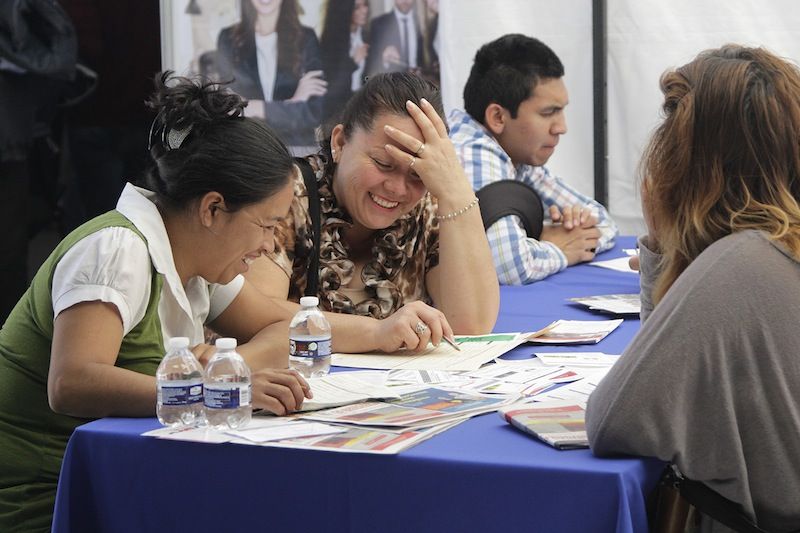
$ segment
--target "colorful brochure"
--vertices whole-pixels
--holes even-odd
[[[585,406],[581,404],[557,402],[537,403],[517,403],[509,405],[498,410],[499,415],[515,428],[548,444],[559,450],[575,449],[588,447],[588,441],[585,428]]]

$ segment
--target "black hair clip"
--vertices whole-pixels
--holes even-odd
[[[192,131],[192,124],[182,129],[167,128],[166,123],[161,129],[161,143],[167,151],[179,149],[186,138]],[[148,143],[148,152],[152,149],[153,143],[154,131],[156,130],[156,126],[163,113],[162,109],[154,119],[149,130]]]

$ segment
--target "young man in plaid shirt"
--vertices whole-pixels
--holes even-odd
[[[618,230],[604,207],[567,185],[544,166],[554,151],[560,136],[567,131],[564,109],[568,102],[567,90],[563,82],[564,68],[556,54],[540,40],[512,33],[484,45],[477,53],[464,92],[465,111],[454,110],[449,117],[450,136],[475,191],[502,180],[514,180],[528,185],[538,196],[542,204],[544,224],[540,234],[528,235],[520,217],[515,214],[504,215],[486,228],[499,281],[503,284],[514,285],[530,283],[544,278],[573,264],[592,260],[596,253],[612,248]]]

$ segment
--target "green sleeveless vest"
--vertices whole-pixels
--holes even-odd
[[[52,298],[52,281],[55,269],[62,257],[80,240],[104,228],[121,227],[130,229],[146,241],[144,237],[130,221],[117,211],[111,211],[88,222],[73,231],[58,245],[39,270],[28,289],[14,309],[0,332],[0,531],[49,529],[62,457],[73,428],[89,420],[54,413],[48,405],[47,382],[54,325]],[[164,278],[153,268],[150,295],[145,316],[122,340],[116,366],[153,376],[164,353],[158,306]],[[87,338],[84,343],[91,344],[92,339]]]

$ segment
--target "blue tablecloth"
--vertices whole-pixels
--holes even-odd
[[[272,448],[229,444],[217,445],[161,440],[139,436],[142,432],[159,427],[155,419],[104,418],[79,427],[69,442],[59,484],[53,532],[275,531],[280,532],[469,532],[488,531],[623,532],[646,531],[645,499],[656,483],[663,466],[657,461],[631,458],[597,459],[587,450],[557,451],[513,429],[493,413],[470,420],[397,455],[386,456]],[[638,291],[638,276],[582,265],[527,287],[503,287],[502,310],[495,331],[535,330],[557,318],[596,319],[606,318],[565,302],[566,297]],[[570,348],[620,353],[638,327],[638,320],[629,320],[597,346]],[[526,357],[534,351],[557,351],[565,348],[547,346],[540,349],[528,345],[516,349],[509,357]],[[622,254],[619,247],[601,258],[611,258]],[[631,247],[634,241],[622,238],[622,246]]]

